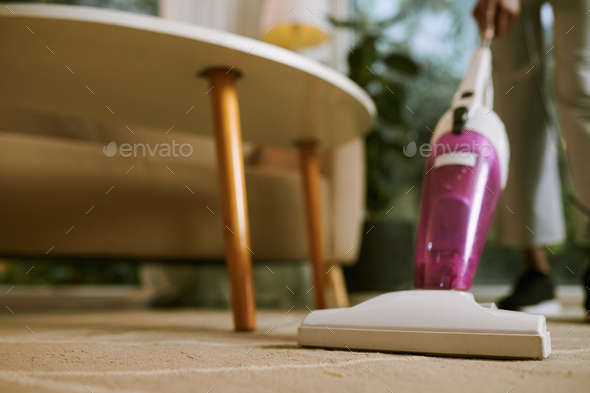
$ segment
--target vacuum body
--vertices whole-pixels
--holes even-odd
[[[544,316],[514,311],[498,310],[494,303],[478,304],[471,293],[466,292],[471,286],[500,195],[506,184],[508,171],[509,147],[503,123],[493,111],[493,94],[491,82],[491,54],[489,48],[483,46],[474,55],[465,78],[453,100],[451,108],[440,120],[432,137],[430,154],[426,162],[421,199],[415,261],[415,289],[384,294],[350,308],[315,310],[308,315],[298,329],[299,345],[310,347],[387,351],[459,356],[535,359],[547,357],[551,350],[551,340]]]
[[[465,130],[459,134],[448,133],[433,143],[433,153],[427,160],[426,167],[428,168],[423,180],[420,214],[415,255],[415,274],[414,283],[416,289],[446,289],[469,290],[471,286],[502,189],[500,167],[497,154],[491,143],[483,136],[474,131]],[[462,151],[452,150],[459,146],[464,146]]]
[[[415,272],[414,285],[416,289],[469,290],[471,286],[506,178],[509,154],[507,137],[503,124],[492,109],[491,77],[491,56],[488,48],[481,48],[474,56],[469,70],[455,97],[451,108],[442,118],[436,128],[430,144],[431,148],[425,167],[420,208],[420,214],[415,253]]]

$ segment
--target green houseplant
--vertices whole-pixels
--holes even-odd
[[[377,118],[373,128],[366,137],[367,197],[367,210],[371,218],[385,214],[391,207],[391,203],[395,196],[419,182],[421,167],[414,161],[407,159],[403,154],[403,148],[407,143],[408,128],[402,115],[402,110],[412,112],[404,103],[405,97],[402,80],[417,74],[419,71],[418,67],[407,55],[393,51],[387,47],[384,30],[393,23],[395,19],[379,22],[371,22],[366,15],[361,14],[359,19],[342,21],[331,18],[331,23],[336,27],[353,29],[358,41],[348,54],[349,77],[365,89],[377,106]]]

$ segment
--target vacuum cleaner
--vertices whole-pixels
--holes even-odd
[[[350,308],[314,310],[304,320],[298,329],[299,345],[306,347],[330,348],[492,358],[512,358],[531,359],[547,357],[551,350],[551,340],[544,316],[514,311],[498,310],[494,303],[478,304],[469,292],[500,195],[506,184],[508,174],[509,144],[503,123],[493,110],[493,90],[491,76],[491,52],[488,45],[483,44],[474,54],[465,77],[453,100],[451,109],[445,113],[437,125],[430,144],[431,150],[426,162],[422,190],[415,256],[414,290],[387,293]]]

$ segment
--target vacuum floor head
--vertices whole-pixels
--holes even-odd
[[[385,294],[350,308],[321,310],[314,311],[305,318],[298,330],[299,344],[305,347],[319,347],[441,355],[501,358],[543,358],[548,356],[551,349],[550,333],[547,329],[545,316],[496,309],[493,303],[486,306],[476,303],[471,293],[456,291],[424,290],[413,290]]]

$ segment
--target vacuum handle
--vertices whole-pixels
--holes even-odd
[[[452,110],[454,111],[462,107],[466,108],[467,114],[466,118],[472,117],[477,109],[491,110],[493,103],[493,90],[491,76],[491,50],[487,47],[483,46],[474,53],[467,72],[453,101]]]
[[[493,28],[488,28],[485,33],[482,34],[482,40],[481,47],[484,48],[490,48],[492,40],[494,39],[495,35],[495,27],[491,27]],[[489,20],[491,21],[488,21],[488,26],[494,26],[493,20]]]

